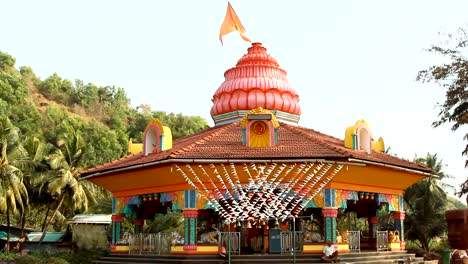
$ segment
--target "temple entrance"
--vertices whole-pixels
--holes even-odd
[[[263,253],[268,252],[269,246],[268,239],[269,241],[269,227],[266,225],[261,225],[253,226],[249,225],[243,228],[244,237],[242,245],[242,252],[246,254]]]

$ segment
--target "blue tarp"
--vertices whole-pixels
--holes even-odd
[[[61,232],[47,232],[43,241],[44,242],[59,242],[64,239],[65,233]],[[37,242],[39,242],[42,235],[42,232],[32,232],[27,235],[28,239],[28,241]]]
[[[0,239],[5,240],[6,242],[7,238],[7,235],[8,233],[4,231],[0,231]],[[10,241],[15,242],[19,241],[19,237],[10,233]]]

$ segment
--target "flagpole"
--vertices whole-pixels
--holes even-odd
[[[228,264],[231,264],[231,226],[229,221],[228,224]]]

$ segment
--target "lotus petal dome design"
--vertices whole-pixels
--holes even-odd
[[[224,75],[225,80],[216,91],[212,99],[213,105],[211,109],[211,113],[216,125],[228,123],[239,120],[246,113],[252,109],[260,107],[267,109],[276,114],[278,119],[294,123],[298,122],[301,112],[299,104],[299,97],[293,87],[287,79],[287,75],[286,71],[280,68],[276,60],[266,52],[266,48],[260,43],[254,43],[248,49],[248,53],[238,60],[236,66],[227,70]]]

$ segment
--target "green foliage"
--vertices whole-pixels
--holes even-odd
[[[26,152],[21,144],[19,130],[15,127],[13,125],[7,117],[0,117],[0,212],[6,213],[8,218],[9,211],[11,210],[14,214],[18,208],[23,212],[25,207],[28,203],[28,196],[26,188],[23,182],[23,173],[22,169],[25,168]]]
[[[110,193],[103,189],[78,178],[80,170],[120,158],[127,154],[129,136],[138,141],[142,140],[143,131],[151,119],[157,118],[172,129],[174,139],[197,132],[208,127],[207,122],[199,117],[189,117],[178,114],[159,112],[151,112],[150,106],[145,106],[140,112],[130,107],[130,101],[123,88],[111,86],[98,86],[91,83],[85,84],[80,80],[71,81],[54,74],[42,81],[37,77],[31,67],[21,66],[18,71],[15,67],[15,58],[0,51],[0,117],[8,119],[17,134],[8,145],[8,164],[17,168],[12,175],[21,176],[21,181],[15,180],[16,189],[5,186],[0,186],[0,206],[4,213],[7,205],[12,205],[10,215],[15,223],[24,222],[28,227],[41,228],[43,220],[51,218],[50,214],[55,215],[54,228],[59,230],[65,218],[86,210],[85,196],[89,198],[88,205],[89,212],[110,213],[112,206]],[[79,151],[72,155],[70,149],[77,149],[77,141],[66,147],[61,142],[72,130],[79,134],[83,143]],[[59,211],[54,212],[61,202],[59,198],[64,193],[74,193],[84,191],[84,195],[66,195]],[[6,196],[11,198],[13,193],[20,200],[10,199],[7,204]],[[59,181],[69,181],[62,185]],[[14,147],[18,147],[15,151],[11,151]],[[15,205],[19,210],[15,213]],[[23,185],[26,192],[24,196]]]
[[[106,250],[108,247],[108,240],[106,229],[106,227],[102,225],[83,225],[79,224],[72,227],[73,231],[73,239],[80,250],[88,250],[97,249]]]
[[[100,257],[108,255],[109,253],[107,250],[103,250],[97,249],[95,250],[80,250],[79,252],[71,254],[63,254],[59,256],[66,260],[71,264],[90,264],[95,260],[99,259]]]
[[[12,260],[16,257],[18,256],[17,253],[12,252],[8,252],[0,251],[0,261],[7,261]]]
[[[369,228],[368,225],[368,221],[366,217],[364,217],[358,218],[357,213],[355,212],[345,212],[339,209],[339,213],[337,217],[337,230],[340,231],[345,231],[349,230],[360,231],[363,235],[367,236]]]
[[[466,204],[462,202],[456,198],[451,196],[448,196],[447,206],[447,210],[460,209],[466,209]]]
[[[26,83],[30,82],[34,87],[39,86],[41,82],[34,72],[31,67],[25,66],[21,66],[19,70],[20,73],[23,78],[26,82]]]
[[[41,259],[39,257],[32,255],[27,255],[23,256],[19,256],[14,259],[15,260],[15,264],[41,264],[43,263]]]
[[[9,69],[9,68],[13,68],[16,62],[15,58],[14,58],[10,55],[6,53],[0,51],[0,71],[5,71]]]
[[[28,94],[28,91],[24,82],[22,78],[19,76],[5,72],[0,71],[0,98],[10,104],[20,104],[24,102]]]
[[[193,134],[204,129],[208,128],[207,122],[202,118],[197,116],[193,117],[189,116],[189,117],[182,115],[181,113],[177,114],[171,113],[167,114],[166,112],[156,111],[158,112],[153,112],[153,117],[158,119],[165,125],[171,128],[173,137],[175,139],[189,135]]]
[[[74,89],[72,84],[69,80],[65,80],[61,78],[55,73],[40,84],[39,89],[48,99],[54,100],[60,103],[67,105],[70,103],[70,98],[72,93]]]
[[[51,257],[47,259],[47,263],[50,264],[68,264],[70,263],[66,260],[62,258],[58,257]]]
[[[429,251],[431,243],[434,239],[441,236],[447,232],[447,228],[445,218],[445,213],[447,206],[447,195],[439,185],[439,180],[443,179],[446,175],[442,170],[442,162],[437,158],[437,154],[430,155],[429,152],[425,158],[416,158],[415,162],[428,166],[432,168],[432,173],[431,177],[418,182],[405,190],[404,198],[407,205],[405,224],[406,235],[409,240],[414,240],[419,242],[421,246],[425,251]]]
[[[456,130],[462,126],[468,124],[468,90],[466,89],[468,80],[468,60],[467,56],[468,48],[468,35],[466,29],[460,28],[456,34],[449,34],[447,42],[438,45],[434,45],[428,50],[449,60],[451,62],[432,66],[425,70],[419,72],[417,78],[421,82],[433,82],[441,86],[446,92],[445,100],[442,104],[438,104],[440,110],[439,115],[439,119],[432,124],[436,127],[446,123],[452,124],[452,130]],[[468,180],[462,186],[461,194],[468,192]],[[463,151],[462,155],[468,155],[468,143]],[[466,133],[463,139],[468,140],[468,133]],[[468,166],[468,159],[464,165]]]
[[[144,228],[143,228],[145,233],[149,233],[168,232],[178,231],[179,233],[183,233],[183,223],[184,219],[182,213],[176,211],[172,211],[168,208],[167,214],[156,214],[153,220],[146,221]]]

